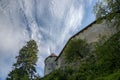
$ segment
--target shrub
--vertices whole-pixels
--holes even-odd
[[[74,39],[70,41],[67,46],[65,50],[65,57],[67,62],[70,62],[79,60],[85,57],[89,52],[89,50],[90,50],[88,45],[85,40],[78,39]]]

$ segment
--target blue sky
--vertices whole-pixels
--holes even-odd
[[[52,53],[50,52],[57,54],[55,55],[59,55],[60,52],[66,43],[69,38],[95,20],[95,17],[93,11],[93,5],[95,4],[96,0],[0,0],[0,66],[0,80],[4,80],[7,75],[12,69],[12,64],[15,63],[15,56],[17,56],[22,46],[26,44],[25,43],[31,39],[32,39],[36,40],[39,49],[37,66],[36,66],[38,74],[42,76],[43,76],[44,70],[44,59]]]

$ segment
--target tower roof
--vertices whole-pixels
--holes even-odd
[[[48,56],[45,60],[45,62],[48,58],[53,57],[59,57],[55,54],[54,53],[50,53],[52,54]]]
[[[57,57],[57,55],[53,53],[48,57]]]

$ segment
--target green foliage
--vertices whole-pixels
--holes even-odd
[[[82,59],[83,58],[89,53],[89,47],[87,43],[86,44],[85,40],[78,39],[74,39],[70,41],[67,46],[65,50],[65,57],[68,63],[69,62],[70,62]]]
[[[37,54],[38,50],[37,47],[38,49],[36,42],[33,40],[31,40],[28,42],[27,43],[19,52],[19,55],[16,57],[17,61],[14,65],[13,63],[13,69],[8,75],[7,80],[33,80],[35,77],[36,70],[35,67],[37,60]]]
[[[102,41],[98,42],[95,47],[95,51],[93,51],[97,54],[95,56],[91,54],[83,61],[82,61],[79,69],[77,73],[76,71],[73,75],[75,76],[71,77],[75,79],[72,80],[77,80],[81,79],[79,80],[119,80],[120,74],[119,76],[120,72],[117,70],[120,70],[120,40],[119,35],[120,37],[120,32],[118,32],[118,33],[114,35],[108,39],[102,38]],[[76,78],[78,78],[79,76],[79,79],[77,79]]]
[[[92,54],[89,54],[89,51],[88,53],[89,55],[82,60],[80,66],[79,64],[79,69],[74,69],[74,66],[67,67],[63,70],[59,69],[42,79],[43,80],[120,80],[120,32],[119,32],[115,34],[109,38],[106,39],[105,37],[100,39],[100,40],[102,40],[97,43],[96,44],[94,48],[95,48]],[[80,44],[76,42],[77,43],[74,45],[72,45],[72,42],[70,42],[72,46],[75,46],[77,44]],[[68,43],[69,47],[71,46]],[[71,49],[75,47],[73,47],[72,48],[68,48]],[[72,61],[74,58],[76,57],[72,58]],[[75,54],[71,55],[72,56]],[[73,50],[74,52],[74,49]],[[78,59],[79,61],[79,58]]]
[[[120,56],[120,43],[119,39],[120,41],[119,35],[120,37],[120,32],[118,32],[118,33],[114,35],[107,41],[102,45],[98,44],[97,44],[96,48],[96,52],[98,56],[98,60],[99,58],[97,65],[104,65],[105,66],[106,64],[106,69],[108,69],[108,68],[112,70],[115,69],[119,69],[120,67],[119,68],[120,64],[120,58],[119,60]]]
[[[105,77],[104,76],[104,80],[120,80],[120,70],[117,71]]]
[[[8,76],[7,80],[28,80],[30,79],[27,77],[29,77],[26,71],[21,67],[19,68],[20,69],[16,68],[10,72],[9,76],[8,74],[9,78]],[[21,78],[22,78],[23,79],[21,79]]]
[[[120,22],[119,24],[120,18],[120,0],[102,0],[98,2],[97,2],[95,6],[94,7],[94,11],[96,15],[96,17],[98,20],[99,23],[100,21],[101,23],[102,19],[106,19],[105,20],[113,23],[115,28],[116,26],[117,28],[120,27]]]
[[[56,70],[54,71],[49,75],[48,75],[41,79],[42,80],[68,80],[69,79],[70,80],[71,79],[71,75],[75,72],[71,67],[66,67],[65,70],[61,69]]]
[[[106,76],[98,77],[94,80],[120,80],[120,70],[117,71]]]

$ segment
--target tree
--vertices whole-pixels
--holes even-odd
[[[96,17],[98,20],[99,21],[101,22],[104,18],[106,21],[112,22],[114,26],[118,28],[119,26],[120,28],[120,22],[119,24],[120,18],[120,0],[101,0],[99,3],[98,1],[94,7],[94,10]]]
[[[17,61],[14,65],[13,63],[13,69],[8,75],[7,80],[32,80],[36,77],[35,72],[36,74],[36,68],[35,70],[36,63],[38,58],[37,57],[38,47],[35,41],[33,40],[28,41],[30,42],[26,42],[28,43],[24,46],[23,47],[19,52],[19,55],[16,57]]]
[[[90,52],[90,48],[88,44],[87,44],[85,40],[78,39],[74,39],[70,41],[67,46],[65,50],[65,57],[68,62],[75,61],[79,60],[85,57],[86,57],[86,55]]]

